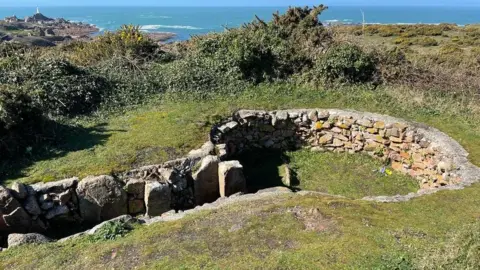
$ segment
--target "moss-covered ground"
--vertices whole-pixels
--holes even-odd
[[[443,192],[419,198],[406,203],[384,204],[314,195],[285,195],[280,198],[231,206],[221,211],[203,212],[179,221],[138,228],[124,238],[111,241],[92,242],[87,238],[69,242],[16,248],[0,253],[0,269],[86,269],[91,268],[202,269],[416,269],[434,247],[441,247],[449,238],[449,234],[461,231],[464,225],[480,220],[480,186],[476,185],[464,190]],[[191,98],[172,101],[160,101],[120,114],[77,119],[75,124],[87,131],[76,134],[67,134],[64,149],[77,149],[33,158],[23,167],[21,175],[10,174],[5,181],[20,180],[26,182],[49,181],[75,175],[81,176],[119,171],[145,164],[158,163],[183,154],[200,145],[206,140],[210,124],[240,108],[265,109],[298,108],[346,108],[387,114],[428,124],[441,130],[460,142],[471,153],[470,160],[480,166],[480,113],[478,107],[469,100],[456,96],[443,96],[412,92],[398,88],[343,87],[331,90],[314,89],[283,85],[269,85],[255,88],[237,95],[198,100]],[[385,180],[369,173],[380,164],[360,155],[355,159],[341,155],[313,155],[308,152],[290,153],[292,164],[297,165],[300,187],[307,189],[318,189],[318,184],[327,179],[337,180],[324,185],[320,190],[356,198],[379,192],[393,193],[410,191],[414,186],[406,180],[397,185],[386,187],[379,181],[402,180],[400,175]],[[462,269],[462,264],[453,264],[444,269]],[[337,162],[343,169],[321,165]],[[430,263],[427,268],[436,269],[444,266]],[[365,181],[371,176],[373,181]]]

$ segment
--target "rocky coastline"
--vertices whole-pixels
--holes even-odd
[[[44,47],[52,47],[57,45],[75,40],[89,41],[92,40],[95,34],[100,33],[100,29],[93,25],[87,24],[80,22],[74,22],[61,18],[50,18],[44,15],[37,10],[35,14],[21,19],[14,15],[0,20],[0,43],[15,43],[27,46]],[[174,33],[145,33],[149,38],[156,42],[164,42],[176,36]]]

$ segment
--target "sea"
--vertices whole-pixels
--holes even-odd
[[[96,25],[101,31],[114,31],[124,24],[130,24],[139,25],[144,32],[169,32],[177,34],[175,40],[185,40],[194,35],[199,35],[211,32],[220,32],[228,28],[237,27],[254,19],[256,15],[262,19],[267,21],[272,18],[272,13],[285,11],[288,7],[39,7],[41,13],[49,17],[57,18],[61,17],[73,21]],[[480,7],[423,6],[331,6],[319,17],[324,23],[334,23],[357,24],[362,23],[364,15],[366,23],[375,24],[414,24],[423,23],[427,24],[450,23],[461,25],[475,24],[480,23]],[[22,18],[36,13],[36,7],[0,7],[0,17],[15,15]]]

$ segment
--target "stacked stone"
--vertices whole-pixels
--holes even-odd
[[[316,110],[290,110],[269,112],[261,111],[240,111],[212,131],[212,141],[217,144],[222,158],[227,159],[243,151],[259,148],[266,148],[288,150],[298,149],[302,147],[309,148],[313,151],[321,152],[325,151],[354,153],[363,152],[386,161],[390,161],[393,169],[417,178],[422,184],[422,188],[436,188],[460,181],[453,163],[450,159],[441,153],[440,149],[433,147],[429,141],[419,132],[417,128],[403,123],[388,123],[384,121],[371,119],[356,115],[348,115]]]
[[[78,200],[75,194],[75,189],[78,182],[78,178],[72,178],[61,181],[44,184],[38,184],[29,186],[19,183],[14,183],[10,189],[0,187],[0,201],[4,202],[0,204],[0,231],[12,232],[45,231],[50,225],[50,223],[61,222],[74,222],[80,220],[78,213]]]
[[[15,182],[10,189],[0,186],[0,243],[6,239],[2,236],[12,233],[43,232],[57,223],[98,223],[127,214],[136,215],[159,216],[172,210],[183,210],[214,201],[221,197],[227,197],[247,190],[242,164],[230,158],[243,151],[254,149],[268,149],[291,150],[306,148],[319,152],[329,151],[354,153],[363,152],[386,161],[390,161],[393,169],[420,179],[423,189],[438,188],[447,185],[458,183],[465,179],[465,174],[460,174],[453,161],[454,151],[462,148],[455,145],[447,151],[436,146],[428,140],[423,128],[378,117],[366,117],[361,114],[342,111],[302,110],[275,111],[271,112],[242,110],[213,128],[210,134],[210,140],[199,149],[193,150],[184,158],[170,161],[160,165],[147,166],[127,172],[118,179],[111,176],[88,177],[79,182],[78,177],[45,184],[25,185]]]

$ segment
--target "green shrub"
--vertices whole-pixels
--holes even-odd
[[[90,66],[111,58],[120,56],[128,58],[143,59],[147,61],[163,55],[163,53],[156,44],[141,32],[139,26],[127,25],[123,25],[119,31],[115,32],[107,32],[99,36],[94,40],[90,42],[74,42],[69,45],[64,46],[63,50],[68,52],[68,57],[73,63],[85,66]]]
[[[461,48],[454,44],[446,44],[440,48],[440,53],[443,54],[450,54],[461,53],[464,51]]]
[[[68,116],[88,113],[97,108],[101,101],[103,93],[108,88],[108,84],[104,78],[91,74],[86,70],[79,68],[64,60],[52,59],[43,59],[39,60],[33,60],[26,66],[14,67],[0,76],[0,82],[4,83],[22,85],[29,89],[29,94],[37,105],[42,109],[45,114],[56,115],[68,115]]]
[[[438,46],[438,41],[436,39],[429,37],[423,37],[417,41],[419,45],[423,46],[424,47]]]
[[[203,62],[209,62],[220,64],[221,69],[229,68],[231,74],[239,72],[245,80],[257,83],[279,79],[285,79],[292,75],[313,67],[316,58],[328,48],[333,40],[326,29],[319,21],[318,16],[327,8],[322,5],[314,8],[290,8],[284,15],[274,14],[273,20],[267,23],[258,18],[253,22],[236,29],[229,29],[225,33],[208,35],[194,38],[191,42],[188,54],[183,56],[190,58],[201,58]],[[211,61],[204,60],[209,57]],[[189,63],[197,61],[192,59]]]
[[[191,57],[175,61],[171,63],[156,66],[153,72],[156,73],[164,89],[174,92],[203,92],[206,94],[232,88],[241,87],[247,83],[243,81],[243,77],[239,68],[234,66],[229,65],[229,63],[206,57]]]
[[[123,237],[133,230],[133,226],[128,223],[121,222],[117,221],[110,221],[105,225],[98,231],[93,235],[93,240],[96,241],[114,240]]]
[[[350,44],[344,43],[332,47],[319,62],[317,69],[318,74],[327,81],[339,81],[351,83],[358,83],[372,81],[376,70],[376,63],[374,58],[369,54],[363,51],[360,47]]]
[[[0,161],[24,153],[26,148],[42,140],[42,129],[44,120],[40,109],[36,107],[25,89],[21,87],[1,84],[0,85]]]

